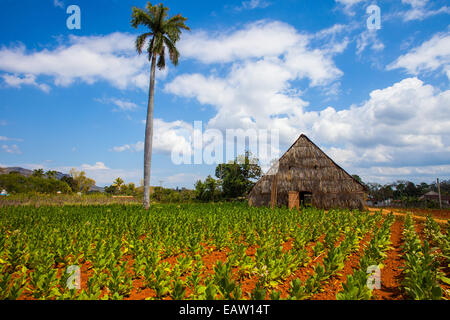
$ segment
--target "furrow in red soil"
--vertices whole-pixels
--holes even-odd
[[[344,269],[339,272],[326,281],[322,286],[322,291],[314,295],[309,299],[314,300],[336,300],[336,295],[342,288],[342,283],[345,283],[347,275],[352,274],[354,268],[358,267],[360,258],[362,257],[366,248],[366,244],[370,241],[372,235],[372,231],[369,231],[363,238],[360,242],[360,247],[357,252],[347,257],[345,261]],[[380,221],[377,226],[374,230],[382,226],[383,221]]]
[[[403,243],[403,221],[396,220],[391,227],[391,235],[392,249],[388,251],[386,260],[384,262],[384,267],[381,271],[381,289],[372,291],[374,298],[378,300],[397,300],[406,299],[401,289],[401,284],[403,276],[401,267],[404,265],[403,254],[401,247]]]
[[[315,257],[313,251],[313,247],[319,242],[323,242],[326,235],[321,235],[317,241],[309,243],[306,249],[307,251],[307,256],[313,259],[305,266],[300,268],[293,272],[293,274],[289,277],[281,284],[275,288],[275,292],[277,290],[281,292],[281,298],[287,298],[290,287],[290,282],[298,277],[302,281],[306,281],[310,273],[314,271],[314,267],[323,261],[324,256],[326,255],[326,251],[319,255],[320,256]]]
[[[353,270],[358,267],[360,259],[363,255],[366,248],[366,244],[370,241],[371,234],[367,234],[360,242],[360,246],[357,252],[352,254],[345,259],[345,264],[344,268],[325,282],[321,287],[321,292],[314,295],[309,299],[314,300],[335,300],[337,293],[343,289],[341,284],[346,282],[347,275],[353,274]]]

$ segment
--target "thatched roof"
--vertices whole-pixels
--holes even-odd
[[[297,139],[280,158],[278,161],[271,166],[265,175],[271,175],[275,174],[278,170],[279,164],[290,152],[293,147],[298,143],[300,139],[304,138],[305,139],[311,144],[319,151],[330,161],[338,168],[341,170],[350,178],[355,182],[360,185],[365,189],[363,190],[367,190],[367,186],[361,183],[340,166],[332,159],[319,147],[311,140],[304,134],[301,134]]]
[[[277,200],[279,204],[284,204],[287,200],[288,191],[309,192],[313,194],[313,202],[319,207],[331,207],[335,206],[348,207],[361,207],[366,187],[353,177],[337,164],[306,136],[303,133],[269,170],[255,185],[249,195],[249,201],[253,204],[257,205],[259,204],[263,205],[267,203],[267,195],[275,188],[279,196]],[[272,185],[275,178],[277,180]]]

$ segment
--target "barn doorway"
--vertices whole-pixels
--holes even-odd
[[[312,205],[312,193],[308,191],[302,191],[300,192],[299,193],[299,198],[300,206],[305,207],[311,207]]]

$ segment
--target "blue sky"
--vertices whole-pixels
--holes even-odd
[[[174,164],[170,157],[173,150],[191,150],[194,121],[202,121],[204,128],[224,132],[228,129],[278,130],[280,143],[279,150],[282,154],[302,132],[306,134],[350,174],[358,174],[366,181],[385,183],[400,179],[431,182],[437,178],[450,179],[450,10],[447,1],[407,0],[384,1],[340,0],[319,1],[305,0],[164,1],[171,14],[182,13],[192,31],[184,34],[178,45],[182,57],[178,66],[168,65],[165,71],[158,72],[155,102],[155,136],[152,169],[152,185],[192,187],[195,181],[215,172],[212,164]],[[0,6],[0,166],[53,169],[67,172],[73,167],[84,171],[102,186],[120,176],[128,182],[141,183],[143,162],[143,147],[148,88],[149,66],[145,56],[138,56],[133,47],[134,38],[144,29],[136,30],[130,27],[131,6],[145,7],[146,1],[102,0],[89,1],[43,0],[2,0]],[[81,30],[68,30],[66,8],[74,3],[81,8]],[[381,30],[368,30],[366,8],[375,3],[381,10]]]

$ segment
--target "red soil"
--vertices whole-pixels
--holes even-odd
[[[413,215],[417,215],[422,216],[432,215],[433,218],[442,219],[447,220],[445,219],[450,219],[450,209],[434,209],[404,208],[406,209],[400,208],[389,208],[389,210],[406,213],[410,211]]]
[[[402,257],[403,253],[401,247],[403,243],[402,237],[403,227],[403,222],[396,220],[391,227],[391,235],[392,249],[388,251],[386,260],[384,262],[384,267],[381,271],[381,289],[373,291],[375,300],[400,300],[406,298],[400,288],[401,282],[403,277],[401,268],[404,264]]]
[[[411,213],[414,220],[419,221],[425,221],[427,215],[431,214],[435,221],[440,224],[446,224],[448,219],[450,218],[450,210],[448,209],[439,210],[423,209],[413,209],[391,208],[369,208],[369,211],[374,212],[381,210],[383,214],[387,214],[392,211],[395,216],[404,217],[409,213]]]
[[[370,240],[372,234],[367,234],[360,242],[360,247],[357,252],[351,255],[345,259],[345,264],[344,268],[325,282],[322,286],[320,292],[312,296],[310,300],[335,300],[337,293],[341,291],[342,287],[341,283],[345,283],[348,275],[353,274],[353,269],[358,267],[360,258],[363,256],[365,250],[365,246]]]

